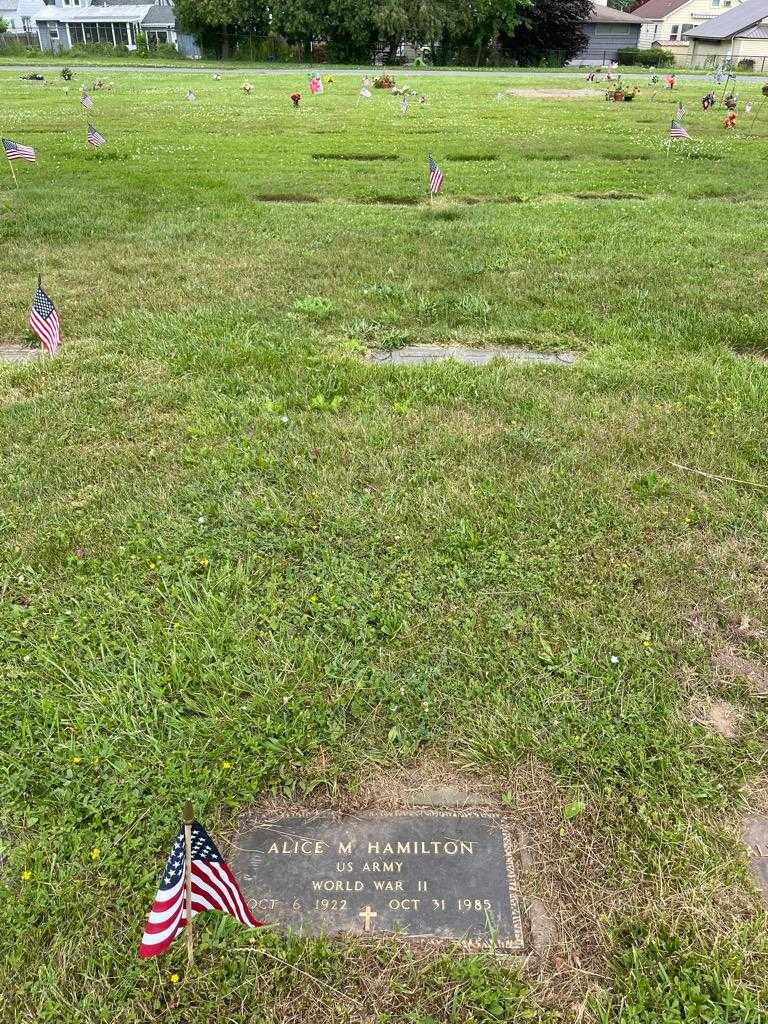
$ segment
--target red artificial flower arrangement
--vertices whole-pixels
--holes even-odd
[[[293,93],[290,97],[295,107],[297,107],[301,98],[301,93]]]

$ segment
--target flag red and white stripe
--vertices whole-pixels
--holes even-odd
[[[99,149],[105,144],[105,139],[92,124],[88,124],[87,129],[87,143]]]
[[[437,193],[441,190],[444,180],[444,176],[442,172],[433,157],[429,155],[429,192],[433,195]]]
[[[196,820],[191,827],[192,849],[191,872],[192,894],[192,917],[204,911],[215,910],[230,915],[248,928],[256,928],[264,923],[255,919],[249,908],[233,874],[205,829]],[[185,835],[183,826],[175,838],[152,908],[148,917],[139,950],[139,956],[146,959],[166,950],[187,924]]]
[[[2,142],[5,153],[9,161],[18,160],[20,159],[32,162],[36,161],[36,151],[31,147],[21,144],[9,139],[3,138]]]
[[[60,343],[60,327],[58,313],[52,301],[38,283],[28,322],[31,329],[40,341],[42,346],[48,354],[52,356],[56,354]]]

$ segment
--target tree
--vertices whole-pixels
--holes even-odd
[[[511,34],[502,31],[501,39],[502,49],[520,64],[530,66],[538,64],[555,51],[563,62],[575,56],[587,45],[587,38],[581,29],[592,8],[592,0],[534,0],[532,7]]]
[[[0,35],[1,35],[7,32],[9,28],[9,24],[4,18],[0,17]]]
[[[478,66],[491,45],[495,43],[500,34],[511,34],[521,25],[532,8],[534,0],[457,0],[438,0],[436,8],[440,26],[439,43],[436,55],[437,63],[445,64],[459,55],[467,54],[466,60],[471,60]]]
[[[269,11],[265,0],[175,0],[174,7],[180,26],[195,36],[204,49],[213,49],[223,58],[228,57],[232,43],[245,36],[263,38],[268,34],[270,21]]]

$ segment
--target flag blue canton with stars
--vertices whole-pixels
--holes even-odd
[[[220,911],[233,917],[246,927],[254,928],[260,925],[251,912],[230,869],[213,841],[201,824],[195,820],[191,825],[191,864],[190,868],[192,916],[207,910]],[[141,958],[155,956],[168,947],[187,924],[186,889],[186,849],[185,830],[182,826],[174,840],[151,911],[148,917],[139,951]]]

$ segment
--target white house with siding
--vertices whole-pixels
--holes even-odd
[[[674,49],[675,45],[682,46],[687,50],[686,32],[740,5],[744,0],[647,0],[647,2],[634,9],[634,14],[644,20],[640,35],[640,48],[650,48],[654,45]]]
[[[75,46],[98,44],[136,49],[138,34],[143,34],[151,47],[157,44],[171,44],[185,56],[196,57],[202,56],[193,38],[178,28],[171,3],[127,3],[114,0],[46,0],[46,6],[41,8],[38,3],[35,21],[41,47],[44,51],[63,52]]]
[[[34,34],[36,30],[34,16],[40,10],[43,0],[0,0],[0,18],[8,24],[8,35]]]
[[[690,42],[689,59],[694,65],[713,64],[725,64],[746,70],[754,70],[762,74],[768,67],[768,0],[745,0],[741,4],[715,18],[688,31],[687,36]]]

